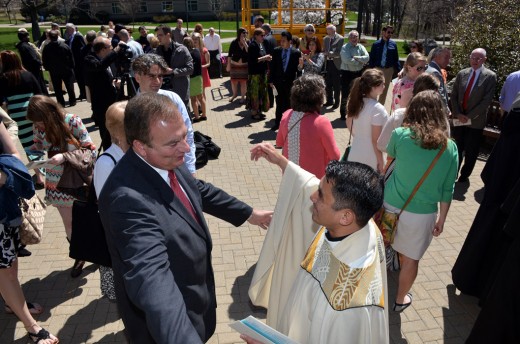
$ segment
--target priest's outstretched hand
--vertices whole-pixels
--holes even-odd
[[[251,154],[251,160],[257,161],[262,157],[271,163],[278,165],[282,170],[283,173],[287,165],[288,161],[284,156],[277,152],[275,147],[272,144],[263,142],[265,143],[260,143],[256,145],[250,150]]]

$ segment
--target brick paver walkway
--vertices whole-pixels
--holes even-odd
[[[72,279],[69,274],[73,261],[68,256],[68,246],[60,217],[55,208],[49,207],[46,218],[44,240],[38,245],[28,247],[34,254],[30,257],[20,259],[19,277],[27,300],[41,303],[46,311],[36,318],[40,324],[58,336],[62,343],[126,343],[122,324],[115,304],[100,296],[98,271],[96,265],[88,264],[80,278]],[[479,175],[484,163],[478,161],[468,189],[457,186],[456,193],[443,234],[434,240],[420,264],[419,274],[412,290],[414,297],[413,305],[402,314],[390,313],[390,335],[392,343],[463,343],[468,334],[478,313],[476,299],[461,295],[452,284],[450,271],[478,208],[477,198],[482,194],[482,184]],[[207,90],[208,108],[208,121],[195,124],[194,128],[210,136],[222,149],[221,155],[198,172],[198,177],[213,183],[257,208],[274,209],[281,175],[278,168],[264,161],[250,162],[249,150],[254,143],[275,140],[275,133],[268,130],[273,125],[274,110],[269,111],[267,121],[255,122],[250,119],[247,111],[237,102],[229,103],[228,78],[213,80],[211,89]],[[265,311],[251,309],[247,292],[265,233],[261,228],[246,224],[238,228],[207,215],[214,243],[213,256],[218,301],[216,332],[209,343],[240,343],[239,335],[229,328],[229,323],[252,314],[261,319],[265,319]],[[26,343],[25,330],[15,316],[0,312],[0,343]],[[341,150],[345,147],[348,137],[344,122],[339,121],[339,111],[325,113],[333,124],[336,139]],[[80,101],[72,110],[88,121],[91,105]],[[389,273],[389,303],[393,303],[396,287],[397,275]],[[94,142],[99,143],[98,131],[88,123]]]

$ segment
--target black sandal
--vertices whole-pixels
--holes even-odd
[[[28,335],[31,342],[36,344],[43,340],[52,339],[49,332],[46,330],[42,328],[39,332],[35,334],[35,333],[28,332]],[[57,343],[59,342],[54,342]]]
[[[410,302],[402,304],[401,304],[394,302],[393,309],[393,311],[400,313],[402,312],[411,305],[413,301],[413,297],[411,293],[407,293],[408,298],[409,296]]]

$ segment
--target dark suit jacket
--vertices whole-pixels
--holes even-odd
[[[115,102],[117,94],[116,90],[112,83],[113,75],[106,69],[114,62],[117,57],[117,53],[112,52],[101,60],[93,53],[87,55],[84,59],[84,75],[86,76],[85,83],[90,88],[92,103],[92,109],[94,113],[103,116],[110,105]]]
[[[72,44],[69,45],[69,42],[65,43],[71,48],[75,63],[80,66],[83,63],[81,53],[82,48],[86,45],[84,38],[81,34],[77,33],[75,33],[72,39]]]
[[[269,82],[274,83],[276,88],[279,89],[279,85],[290,89],[294,80],[296,79],[298,71],[299,58],[301,57],[301,53],[295,49],[291,48],[290,47],[289,60],[287,63],[287,68],[285,72],[283,71],[282,54],[283,50],[280,46],[274,49],[270,66]]]
[[[59,73],[65,68],[73,70],[74,66],[74,59],[70,47],[63,42],[55,41],[50,41],[45,47],[42,54],[43,66],[51,73]]]
[[[190,97],[189,92],[189,88],[190,84],[189,80],[194,68],[193,64],[193,60],[187,47],[172,40],[170,47],[172,50],[172,55],[168,65],[173,69],[173,73],[171,76],[172,88],[171,90],[179,95],[184,101],[188,101]],[[157,48],[157,54],[165,57],[164,47],[162,45]]]
[[[336,33],[333,41],[331,45],[331,39],[327,34],[323,39],[323,53],[328,53],[330,54],[326,57],[327,59],[332,58],[335,66],[339,71],[341,68],[341,55],[340,55],[342,47],[344,44],[344,37]],[[328,63],[332,62],[329,59],[327,62]]]
[[[20,42],[16,44],[16,48],[18,49],[24,68],[34,74],[38,74],[41,70],[42,62],[40,58],[34,48],[30,46],[28,42]]]
[[[457,75],[453,86],[451,95],[452,115],[456,116],[460,114],[464,114],[470,118],[473,123],[468,127],[475,129],[483,129],[487,121],[487,111],[493,99],[497,80],[496,74],[483,66],[480,74],[474,85],[469,97],[467,104],[467,111],[463,112],[463,102],[465,90],[471,74],[472,68],[467,68],[460,71]]]
[[[211,263],[212,242],[208,228],[203,216],[203,211],[227,221],[237,226],[245,222],[252,212],[252,208],[210,184],[193,178],[184,165],[175,171],[180,184],[186,192],[200,220],[200,225],[196,222],[160,175],[130,149],[115,167],[102,190],[99,199],[99,207],[113,266],[118,307],[131,341],[137,343],[197,343],[208,340],[214,332],[216,321],[216,302],[214,278]]]
[[[373,43],[371,50],[369,54],[370,55],[369,64],[370,68],[379,67],[388,68],[393,67],[395,72],[401,70],[399,59],[397,46],[395,42],[390,39],[387,44],[386,65],[381,67],[382,56],[385,42],[382,38]]]
[[[440,66],[434,61],[431,61],[428,66],[426,72],[437,78],[440,84],[439,88],[439,92],[441,95],[446,106],[448,106],[448,97],[446,87]]]

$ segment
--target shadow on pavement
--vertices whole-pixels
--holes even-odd
[[[443,328],[444,330],[444,343],[463,343],[469,335],[477,316],[479,312],[479,308],[477,305],[477,298],[463,294],[457,295],[456,292],[456,288],[452,283],[446,286],[448,298],[448,308],[444,307],[442,309],[442,318],[444,322]]]
[[[265,319],[267,311],[265,308],[255,306],[252,304],[248,295],[248,290],[256,267],[255,263],[243,276],[238,276],[233,284],[231,291],[231,295],[234,301],[229,306],[228,312],[229,318],[234,321],[239,320],[251,315],[259,319]]]
[[[467,200],[465,195],[467,192],[470,185],[470,182],[465,182],[459,183],[458,181],[455,185],[453,197],[454,200],[463,201]]]

